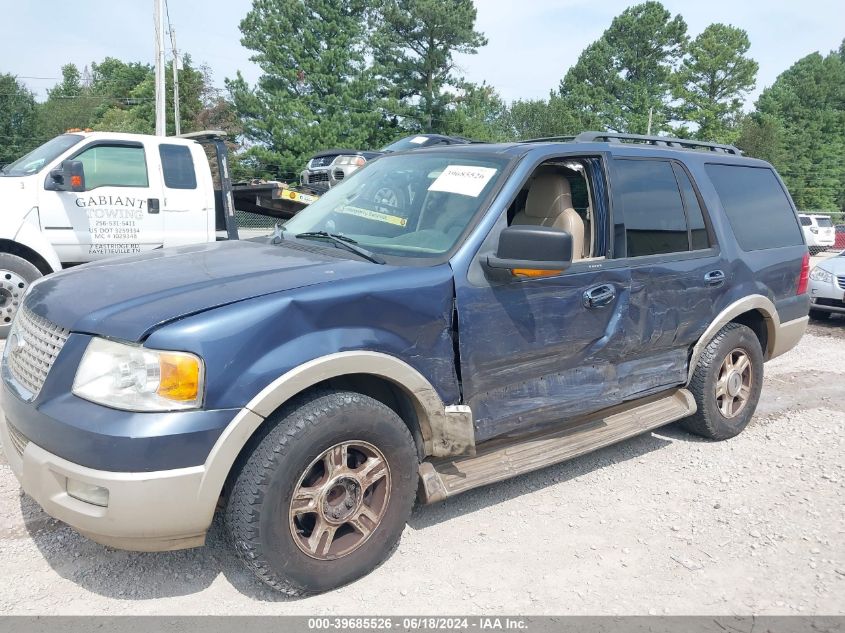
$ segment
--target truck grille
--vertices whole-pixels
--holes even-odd
[[[328,172],[322,171],[320,172],[313,172],[308,174],[308,184],[319,182],[329,182],[329,176]]]
[[[69,336],[69,331],[33,313],[22,305],[15,320],[7,341],[7,363],[12,377],[31,394],[31,400],[38,395],[55,360]]]
[[[328,155],[325,156],[314,158],[310,161],[309,166],[310,168],[323,167],[330,166],[337,156],[338,155]]]
[[[837,277],[837,281],[840,288],[841,289],[845,290],[845,275],[843,275]]]
[[[24,436],[21,432],[10,423],[7,418],[6,422],[12,446],[19,457],[22,456],[25,449],[29,442],[29,439]]]

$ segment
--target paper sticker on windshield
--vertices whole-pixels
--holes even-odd
[[[411,138],[409,142],[415,144],[421,144],[425,143],[428,139],[428,137],[424,136],[417,136],[412,139]]]
[[[345,214],[352,215],[375,221],[382,222],[402,227],[407,226],[407,219],[405,218],[363,208],[350,206],[342,208],[339,212]]]
[[[495,175],[498,169],[487,167],[456,165],[449,165],[429,187],[428,191],[439,191],[477,197],[491,178]]]

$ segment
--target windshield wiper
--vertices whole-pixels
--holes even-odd
[[[295,235],[296,238],[311,239],[315,238],[328,240],[337,246],[345,249],[373,263],[385,265],[386,261],[378,255],[357,245],[357,243],[354,239],[338,234],[331,233],[324,231],[312,231],[300,233]]]

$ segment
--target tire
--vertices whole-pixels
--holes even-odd
[[[758,338],[749,327],[737,323],[729,323],[722,328],[707,345],[700,356],[688,387],[697,402],[697,413],[682,421],[682,426],[691,433],[713,440],[724,440],[735,436],[744,430],[753,415],[759,400],[763,378],[763,353]],[[750,367],[736,378],[720,381],[720,377],[727,377],[731,375],[724,365],[729,354],[736,365],[733,371],[739,368],[743,357],[748,360]],[[725,391],[722,397],[717,396],[717,390],[720,386]],[[744,397],[744,405],[738,401]]]
[[[7,253],[0,253],[0,339],[4,339],[8,336],[12,321],[17,311],[24,293],[32,282],[43,276],[41,272],[34,264],[19,256]]]
[[[413,507],[418,483],[418,461],[416,448],[409,429],[394,411],[378,401],[358,393],[339,391],[317,391],[294,401],[278,412],[276,424],[256,445],[234,483],[225,511],[225,529],[239,557],[264,583],[289,596],[323,592],[350,583],[376,568],[395,549]],[[358,475],[379,462],[380,455],[387,471],[366,487],[356,484]],[[327,536],[326,527],[336,530]],[[343,460],[332,458],[343,453]],[[293,506],[295,490],[298,498]]]
[[[831,313],[826,311],[814,309],[809,309],[809,315],[810,319],[820,321],[825,321],[831,318]]]

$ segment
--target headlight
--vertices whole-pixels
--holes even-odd
[[[93,402],[119,409],[134,411],[165,411],[198,408],[202,401],[204,370],[202,360],[191,353],[153,350],[140,346],[121,343],[95,337],[89,344],[78,367],[72,390],[75,395]]]
[[[823,283],[832,283],[833,279],[833,274],[816,266],[811,272],[809,276],[811,280]]]
[[[361,166],[365,164],[366,160],[363,156],[339,156],[334,162],[335,165],[356,165]]]

